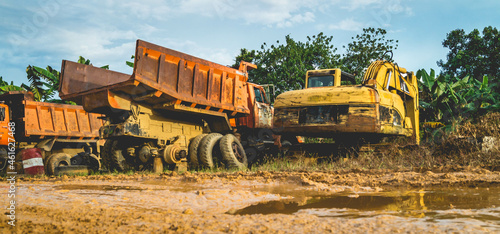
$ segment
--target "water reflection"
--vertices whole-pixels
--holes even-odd
[[[232,213],[241,215],[248,214],[271,214],[280,213],[284,214],[305,213],[313,214],[324,217],[363,217],[384,214],[417,217],[421,218],[425,217],[456,218],[463,216],[468,216],[466,211],[475,212],[479,210],[485,211],[477,215],[479,219],[500,221],[500,189],[496,188],[492,189],[484,188],[464,188],[459,189],[419,190],[399,190],[373,193],[357,194],[346,194],[297,198],[277,201],[266,202],[250,206]]]

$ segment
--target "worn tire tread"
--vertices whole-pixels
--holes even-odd
[[[214,158],[212,152],[217,143],[222,137],[222,135],[218,133],[211,133],[204,137],[203,138],[200,143],[198,150],[198,154],[201,165],[205,167],[210,169],[214,168]]]
[[[189,155],[190,165],[195,168],[199,167],[200,166],[200,162],[198,153],[198,149],[203,138],[209,134],[201,134],[192,139],[189,145]]]
[[[222,155],[222,157],[223,161],[228,169],[233,169],[244,170],[248,167],[248,163],[244,149],[242,145],[235,136],[231,134],[228,134],[221,138],[220,143],[220,148]],[[237,145],[238,144],[242,151],[244,159],[243,162],[238,161],[232,149],[232,144],[234,141]]]
[[[113,143],[113,141],[109,139],[107,140],[106,140],[103,147],[103,151],[101,155],[101,157],[102,163],[104,167],[111,171],[114,169],[112,164],[111,157],[111,151]]]

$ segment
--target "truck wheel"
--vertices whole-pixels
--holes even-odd
[[[94,172],[96,172],[100,170],[101,168],[101,163],[99,159],[96,155],[92,154],[90,154],[89,157],[89,165],[88,165],[90,169]]]
[[[247,156],[246,156],[244,148],[234,135],[230,134],[226,134],[220,141],[220,148],[222,153],[222,157],[228,169],[234,169],[243,170],[247,168],[248,164]]]
[[[49,155],[49,159],[47,163],[47,173],[50,175],[55,175],[56,173],[56,168],[62,166],[69,166],[71,165],[70,160],[71,162],[71,157],[69,154],[63,153],[58,153],[50,156]]]
[[[201,134],[192,139],[189,145],[189,162],[191,167],[196,168],[200,166],[199,164],[198,153],[198,149],[202,140],[208,134]]]
[[[218,147],[214,147],[218,144],[219,141],[222,137],[222,135],[218,133],[211,133],[204,137],[203,138],[200,143],[198,150],[199,159],[201,163],[202,166],[212,169],[214,166],[214,159],[217,159],[218,155],[220,158],[220,154],[218,151]]]
[[[112,169],[111,156],[111,151],[113,144],[114,141],[109,139],[105,141],[102,152],[101,156],[103,166],[109,170],[111,171],[113,168]]]
[[[119,146],[119,141],[114,140],[111,146],[110,154],[111,158],[111,164],[112,168],[110,169],[115,169],[119,172],[122,172],[131,169],[122,153],[122,149]]]

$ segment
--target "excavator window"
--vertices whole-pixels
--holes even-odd
[[[308,86],[306,86],[310,88],[315,87],[323,87],[334,86],[334,76],[330,75],[325,75],[327,76],[313,76],[308,78]]]

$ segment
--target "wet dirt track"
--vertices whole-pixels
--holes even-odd
[[[465,168],[439,169],[423,172],[396,172],[383,170],[331,172],[243,172],[210,174],[198,173],[151,175],[106,175],[79,177],[27,178],[18,179],[16,195],[16,228],[10,228],[7,215],[1,215],[0,233],[56,232],[75,233],[155,232],[210,233],[226,232],[233,233],[267,232],[274,233],[320,233],[329,232],[340,233],[429,232],[433,233],[456,232],[460,233],[481,232],[500,233],[500,171],[493,172],[483,169]],[[4,179],[0,196],[7,198],[7,183]],[[8,199],[2,199],[3,208],[8,206]]]

